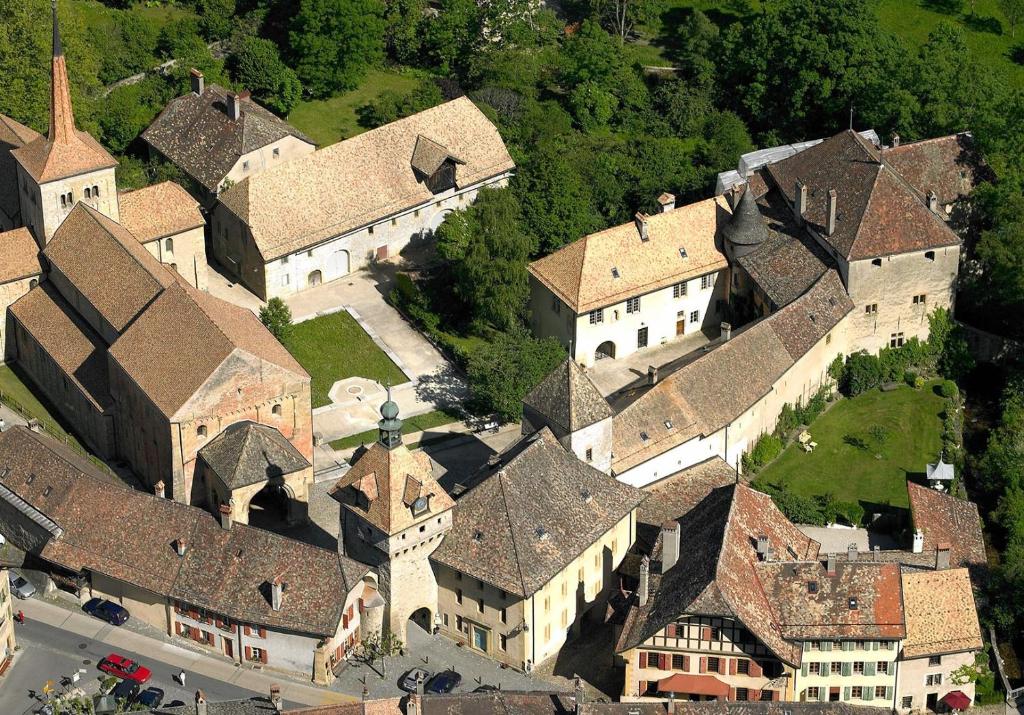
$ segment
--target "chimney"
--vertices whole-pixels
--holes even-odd
[[[640,211],[635,214],[635,221],[641,240],[644,242],[649,241],[648,216]]]
[[[204,90],[204,76],[202,72],[197,69],[193,68],[190,70],[191,90],[195,95],[201,95]]]
[[[233,120],[238,120],[240,117],[241,108],[240,107],[240,98],[235,92],[229,92],[226,97],[226,109],[228,117]]]
[[[658,381],[659,374],[659,370],[657,366],[650,365],[647,371],[647,381],[648,385],[655,385]]]
[[[286,585],[283,580],[282,576],[275,577],[271,583],[271,602],[272,610],[276,611],[280,611],[282,604],[283,595]]]
[[[774,557],[774,551],[770,545],[766,549],[763,560],[768,562],[773,561]]]
[[[174,543],[175,549],[177,553],[180,557],[184,556],[187,550],[187,543],[185,539],[179,537]]]
[[[923,553],[924,538],[923,533],[920,529],[916,529],[913,538],[912,553]]]
[[[244,89],[238,93],[238,95],[240,100],[249,100],[251,97],[251,90]]]
[[[722,342],[728,342],[731,338],[731,333],[732,327],[729,322],[722,322],[720,326],[720,333]]]
[[[676,711],[675,698],[675,692],[669,692],[668,699],[666,706],[666,711],[667,715],[675,715]]]
[[[160,498],[165,498],[165,484],[163,480],[159,480],[154,486],[154,495]]]
[[[226,530],[230,530],[232,526],[233,499],[227,503],[222,503],[219,507],[219,514],[221,526]]]
[[[666,573],[677,563],[680,553],[680,526],[677,521],[671,520],[664,523],[662,527],[662,539],[663,543],[662,560],[662,574]]]
[[[574,681],[574,715],[582,715],[584,711],[585,699],[585,691],[582,680],[579,676],[575,676]]]
[[[892,139],[892,147],[894,148],[899,147],[900,143],[900,138],[899,134],[894,133]]]
[[[660,205],[663,213],[673,210],[676,205],[676,198],[674,194],[665,192],[658,197],[658,202]]]
[[[283,711],[283,700],[280,686],[276,684],[272,684],[270,687],[270,701],[272,706],[275,710],[275,712],[280,713]]]
[[[835,233],[836,227],[837,205],[837,193],[835,189],[830,189],[828,193],[827,219],[826,228],[826,235],[831,236]]]
[[[416,678],[416,693],[417,697],[422,697],[424,693],[424,678],[422,672],[418,672]]]
[[[826,561],[826,572],[828,576],[836,576],[836,554],[832,553],[828,553]]]
[[[204,694],[202,690],[197,690],[195,694],[195,711],[196,715],[207,715],[207,702]]]
[[[927,203],[928,209],[934,213],[938,213],[938,201],[937,196],[934,191],[929,191],[927,195]]]
[[[856,543],[849,543],[847,551],[847,555],[848,561],[852,563],[858,561],[858,547]]]
[[[935,570],[946,570],[950,568],[950,553],[951,547],[948,542],[942,542],[937,545],[936,550]]]
[[[766,535],[760,535],[757,537],[756,552],[760,560],[764,560],[769,550],[770,546],[769,540]]]
[[[638,605],[642,606],[646,606],[649,596],[649,575],[650,565],[649,558],[645,555],[642,559],[640,564],[639,579],[639,583],[637,591],[638,597]]]
[[[798,180],[795,185],[795,190],[794,211],[798,224],[802,225],[805,217],[807,206],[807,196],[808,194],[807,187],[803,182]]]

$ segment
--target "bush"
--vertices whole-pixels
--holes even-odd
[[[745,471],[756,471],[761,467],[769,462],[780,454],[783,447],[781,439],[773,434],[763,434],[758,440],[751,451],[743,455],[743,467]]]
[[[857,526],[861,524],[865,515],[865,510],[859,503],[853,502],[833,501],[829,499],[826,517],[826,521],[833,523],[843,521],[852,526]]]
[[[827,399],[827,389],[824,386],[815,393],[805,406],[798,404],[796,410],[796,417],[800,424],[809,425],[824,411]]]
[[[955,400],[959,397],[959,389],[955,382],[947,379],[942,382],[939,386],[939,394],[946,399]]]
[[[841,389],[849,396],[855,396],[879,386],[883,381],[883,371],[880,359],[865,352],[852,354],[848,359]]]
[[[427,298],[411,278],[406,274],[399,273],[396,277],[395,286],[389,295],[391,303],[431,334],[438,330],[440,323],[440,316],[430,310]]]
[[[904,382],[909,386],[914,387],[916,383],[918,376],[916,372],[912,370],[907,370],[904,374]]]
[[[775,433],[780,440],[784,440],[788,434],[800,424],[800,422],[794,409],[789,403],[785,403],[782,407],[776,424]]]

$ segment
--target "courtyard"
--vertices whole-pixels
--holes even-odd
[[[945,402],[936,392],[937,383],[929,383],[920,391],[904,385],[887,392],[875,389],[850,399],[841,399],[817,419],[808,429],[817,445],[812,452],[806,452],[796,440],[758,474],[753,483],[754,487],[770,485],[791,493],[808,497],[830,494],[840,501],[859,502],[870,513],[870,505],[886,505],[903,508],[908,506],[906,483],[908,478],[923,478],[927,463],[936,461],[941,447],[942,419]]]

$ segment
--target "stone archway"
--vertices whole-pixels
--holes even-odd
[[[270,530],[294,523],[296,519],[296,500],[293,492],[287,484],[282,482],[268,482],[263,488],[252,497],[246,507],[248,521],[250,525]]]
[[[609,340],[602,343],[598,346],[595,352],[595,359],[598,360],[609,358],[615,359],[616,355],[616,348],[615,343]]]
[[[307,280],[308,287],[313,287],[321,285],[322,281],[322,272],[318,269],[309,273]]]
[[[408,619],[409,623],[417,626],[429,634],[433,632],[434,625],[431,610],[426,607],[421,607],[411,613]]]

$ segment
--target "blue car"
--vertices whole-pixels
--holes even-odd
[[[134,703],[139,694],[140,688],[139,684],[128,680],[120,680],[111,693],[117,703],[130,706]]]
[[[128,610],[123,607],[108,600],[97,598],[91,598],[83,607],[84,611],[113,625],[118,626],[123,625],[130,617]]]
[[[159,708],[163,701],[164,697],[164,690],[154,687],[148,687],[136,698],[135,703],[142,705],[149,709]]]
[[[454,670],[446,670],[434,676],[426,685],[425,692],[433,694],[446,694],[450,693],[462,683],[462,676]]]

